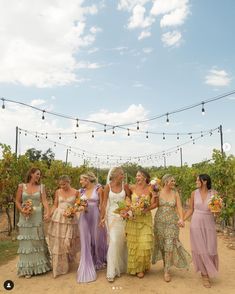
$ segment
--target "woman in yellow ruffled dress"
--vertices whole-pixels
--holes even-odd
[[[131,194],[131,202],[132,206],[139,202],[141,200],[149,202],[149,206],[138,213],[135,213],[135,217],[132,219],[128,219],[126,225],[127,244],[128,252],[128,256],[127,273],[133,275],[137,275],[137,277],[142,278],[144,277],[146,271],[150,269],[152,249],[153,249],[153,235],[152,220],[151,209],[154,209],[156,206],[156,193],[152,192],[149,182],[150,182],[150,177],[148,173],[143,170],[138,170],[136,177],[136,184],[130,186]]]

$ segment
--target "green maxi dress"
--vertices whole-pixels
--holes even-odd
[[[17,272],[18,276],[32,275],[36,275],[44,273],[51,270],[50,257],[47,245],[44,234],[42,214],[41,195],[42,185],[40,190],[32,194],[28,194],[26,184],[23,184],[22,203],[29,199],[32,200],[33,206],[33,213],[26,219],[21,213],[20,215],[18,224],[19,230],[19,234],[17,238],[19,241],[19,248],[17,253],[19,254],[19,260],[17,266]]]

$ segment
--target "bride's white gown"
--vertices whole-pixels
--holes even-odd
[[[107,210],[106,217],[107,215],[106,222],[108,234],[109,244],[107,256],[107,278],[115,278],[115,276],[120,276],[121,273],[126,273],[127,267],[127,250],[125,230],[125,221],[117,214],[113,213],[114,209],[118,208],[117,202],[125,200],[125,192],[123,188],[120,193],[116,193],[112,192],[111,188],[109,185],[110,190],[108,200]]]

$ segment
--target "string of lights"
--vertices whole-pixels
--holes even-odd
[[[6,102],[17,104],[26,107],[33,109],[37,111],[41,112],[41,116],[42,120],[45,120],[47,114],[75,121],[76,126],[78,129],[80,122],[81,122],[99,125],[103,125],[103,131],[107,133],[107,128],[111,128],[114,134],[116,128],[125,129],[129,135],[131,130],[126,126],[136,125],[136,130],[139,131],[140,129],[140,124],[146,123],[155,120],[159,119],[166,116],[166,123],[169,124],[170,122],[170,115],[171,115],[192,109],[200,106],[202,115],[205,115],[205,105],[225,98],[234,94],[235,94],[235,90],[232,91],[204,100],[188,106],[181,107],[181,108],[158,115],[153,116],[153,117],[124,124],[115,125],[101,122],[94,120],[85,119],[55,112],[30,105],[26,103],[6,98],[2,97],[0,100],[2,100],[2,109],[6,109]],[[97,131],[93,130],[91,132],[95,133]]]
[[[164,132],[144,131],[138,131],[139,134],[145,134],[147,139],[150,134],[153,135],[161,135],[164,141],[166,138],[166,136],[176,136],[177,140],[179,140],[181,136],[189,136],[191,140],[192,139],[194,135],[210,133],[214,130],[212,129],[208,130],[198,131],[192,132],[194,131],[188,132]],[[48,138],[50,136],[55,136],[61,139],[63,135],[64,136],[72,136],[76,139],[82,134],[91,134],[92,139],[93,138],[95,137],[95,133],[100,133],[104,131],[102,130],[89,130],[87,131],[64,132],[38,132],[34,131],[35,135],[41,135],[46,137],[44,138]],[[128,129],[128,134],[126,135],[130,136],[132,131],[133,132],[137,133],[138,132],[134,129]],[[28,133],[23,129],[19,129],[26,134]],[[113,129],[111,128],[107,128],[106,131],[111,130]],[[116,132],[112,133],[115,134],[115,133]]]
[[[169,156],[176,152],[177,153],[180,149],[180,147],[184,146],[189,143],[194,144],[198,140],[204,138],[202,137],[210,136],[216,131],[220,132],[219,126],[205,133],[201,134],[199,136],[177,145],[155,153],[148,154],[135,156],[129,155],[104,154],[94,153],[78,147],[68,145],[61,142],[55,141],[45,137],[41,135],[36,132],[34,132],[19,128],[19,135],[22,135],[22,131],[24,134],[28,134],[36,138],[37,141],[46,140],[51,143],[56,147],[57,145],[62,146],[69,150],[69,152],[73,152],[74,155],[91,161],[95,164],[104,162],[102,160],[106,159],[106,163],[110,163],[114,162],[119,164],[127,162],[135,162],[139,163],[141,162],[155,160],[159,160],[164,157]]]

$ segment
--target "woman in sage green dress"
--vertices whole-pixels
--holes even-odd
[[[17,238],[19,241],[19,247],[18,251],[19,257],[19,261],[17,265],[17,272],[18,276],[24,276],[25,278],[29,278],[33,275],[41,274],[51,270],[49,253],[44,234],[42,212],[42,204],[44,208],[44,220],[49,220],[49,207],[46,198],[45,189],[43,185],[40,185],[40,180],[41,174],[40,170],[36,168],[32,168],[28,173],[26,183],[19,184],[16,196],[16,205],[20,213],[18,225],[19,229],[19,234]],[[25,211],[24,204],[27,200],[31,200],[32,206],[32,213],[30,214]]]
[[[152,259],[153,264],[159,260],[163,260],[164,266],[164,279],[166,282],[170,282],[171,278],[169,271],[170,267],[174,265],[179,268],[184,268],[188,269],[191,261],[191,257],[189,253],[184,249],[179,239],[179,227],[184,227],[183,217],[183,213],[180,198],[178,193],[175,189],[175,180],[173,176],[166,174],[162,179],[163,187],[160,192],[159,196],[158,205],[158,209],[155,215],[154,222],[154,247]]]

